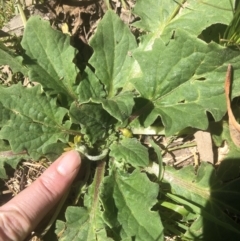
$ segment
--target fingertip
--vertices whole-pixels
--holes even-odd
[[[58,166],[57,164],[57,169],[58,173],[62,175],[63,176],[71,175],[71,173],[76,172],[74,171],[79,170],[81,164],[81,160],[80,156],[78,152],[74,150],[67,152],[63,154],[59,161]]]

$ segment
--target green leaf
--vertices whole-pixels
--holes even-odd
[[[132,108],[134,104],[133,95],[133,94],[128,92],[124,92],[117,95],[107,99],[93,98],[91,99],[96,103],[102,103],[103,108],[111,115],[118,120],[118,121],[123,122],[128,119],[128,118],[132,112]]]
[[[93,55],[89,61],[91,65],[95,68],[96,75],[104,85],[108,95],[110,98],[117,94],[118,91],[126,85],[128,84],[128,76],[131,70],[131,67],[133,63],[133,58],[127,53],[137,47],[136,41],[134,37],[129,29],[119,18],[113,11],[108,10],[101,21],[98,25],[97,30],[90,43],[94,51]]]
[[[96,219],[100,218],[99,216],[95,215],[95,213],[92,214],[92,216],[86,208],[74,207],[69,206],[71,207],[68,207],[65,215],[66,219],[66,223],[62,221],[58,220],[56,224],[56,229],[55,231],[59,238],[58,240],[63,241],[111,241],[112,239],[108,237],[107,238],[106,232],[103,228],[99,228],[98,223],[97,225],[93,219],[97,218]]]
[[[4,107],[0,101],[0,127],[4,126],[8,121],[10,118],[10,112],[4,108]]]
[[[48,145],[43,148],[43,152],[45,157],[49,160],[53,162],[54,161],[64,152],[64,149],[69,147],[69,145],[65,143],[59,142],[55,143],[53,143]]]
[[[5,141],[1,140],[0,141],[0,178],[4,179],[8,177],[6,173],[5,167],[8,166],[10,166],[15,169],[20,161],[24,158],[29,158],[29,157],[25,151],[24,151],[20,153],[14,153],[12,152],[10,147]]]
[[[133,25],[151,33],[144,36],[142,40],[141,47],[146,50],[151,48],[155,40],[161,36],[167,43],[172,35],[174,30],[183,29],[196,36],[200,35],[203,30],[215,23],[220,23],[228,25],[232,18],[232,14],[231,5],[229,0],[223,0],[220,2],[217,0],[196,1],[196,0],[185,1],[185,0],[180,1],[168,0],[154,0],[150,1],[138,0],[134,8],[134,13],[139,16],[141,20],[134,23]],[[151,8],[148,6],[151,5]]]
[[[77,99],[74,89],[75,89],[74,85],[78,72],[74,63],[73,62],[74,56],[75,58],[76,51],[70,44],[70,37],[62,33],[51,28],[49,22],[45,21],[38,17],[34,16],[28,19],[23,38],[21,43],[23,48],[26,50],[26,63],[29,69],[29,76],[31,81],[39,82],[46,88],[53,90],[57,93],[62,93],[66,95],[69,99],[73,100]]]
[[[84,197],[84,207],[68,207],[65,215],[66,217],[66,222],[64,226],[62,221],[57,221],[57,228],[56,232],[58,236],[61,236],[59,240],[74,241],[111,241],[112,239],[108,237],[105,229],[105,225],[101,216],[102,214],[99,201],[99,196],[101,180],[103,179],[104,173],[105,167],[104,169],[105,163],[101,162],[97,168],[94,179],[93,183],[88,187],[88,190]]]
[[[22,152],[17,154],[12,152],[13,151],[7,151],[3,152],[0,152],[0,178],[3,179],[7,179],[8,177],[5,169],[7,166],[11,166],[11,168],[16,169],[17,166],[21,160],[29,158],[30,157],[26,154]]]
[[[149,180],[145,174],[136,170],[131,174],[124,174],[114,170],[111,176],[105,178],[101,195],[102,202],[105,210],[104,215],[104,219],[111,227],[118,224],[121,225],[121,229],[122,239],[129,237],[133,237],[139,241],[158,241],[163,240],[163,228],[158,213],[150,210],[155,203],[158,193],[158,185],[151,182]]]
[[[106,98],[92,98],[93,103],[94,102],[103,104],[103,108],[107,111],[114,117],[121,122],[123,122],[130,116],[134,102],[132,93],[129,93],[129,78],[133,75],[134,61],[131,56],[130,52],[137,47],[136,41],[129,29],[119,18],[114,12],[109,10],[98,25],[97,31],[90,42],[94,52],[89,62],[95,69],[95,73],[98,78],[103,84],[107,94]]]
[[[122,92],[119,94],[110,98],[106,98],[106,94],[104,90],[103,86],[92,71],[91,70],[87,68],[83,74],[82,79],[77,89],[77,94],[78,92],[79,96],[78,100],[80,104],[85,103],[91,101],[95,103],[101,103],[104,109],[111,115],[121,122],[127,119],[130,115],[132,111],[132,106],[134,105],[133,94],[129,92]]]
[[[211,240],[212,233],[214,233],[218,240],[226,240],[222,237],[227,237],[227,235],[239,235],[239,231],[238,225],[227,216],[224,210],[238,214],[240,213],[239,204],[240,199],[239,186],[239,179],[236,179],[230,182],[226,183],[221,182],[214,172],[214,168],[209,163],[202,163],[196,175],[195,175],[193,167],[189,166],[177,171],[172,168],[168,167],[165,169],[164,180],[170,182],[172,193],[186,200],[185,206],[189,201],[189,207],[192,207],[190,203],[194,203],[199,208],[204,219],[202,234],[204,234],[205,240]],[[207,228],[211,226],[211,230]],[[190,234],[191,230],[189,230]]]
[[[0,65],[9,65],[14,73],[19,72],[23,73],[26,77],[27,75],[27,68],[22,64],[23,58],[13,53],[1,43],[0,44]]]
[[[214,24],[219,23],[228,25],[231,21],[233,15],[231,3],[234,1],[224,0],[220,1],[216,0],[198,1],[192,0],[188,2],[190,3],[185,3],[185,7],[179,11],[175,18],[167,25],[164,34],[173,30],[180,29],[184,26],[184,30],[188,32],[197,36],[205,29],[210,26]]]
[[[149,163],[148,149],[140,143],[137,139],[133,138],[125,138],[118,143],[113,143],[110,147],[111,153],[110,151],[110,156],[114,157],[118,162],[122,162],[121,161],[129,163],[133,166],[136,167],[143,167],[148,165]]]
[[[201,129],[206,129],[208,125],[206,111],[210,112],[216,121],[220,120],[226,111],[226,107],[224,89],[224,82],[228,63],[233,63],[234,69],[235,85],[239,84],[240,78],[240,71],[239,66],[240,60],[238,52],[231,51],[230,49],[225,49],[214,43],[206,44],[202,41],[185,32],[180,30],[175,32],[175,37],[166,47],[160,39],[156,40],[151,51],[135,51],[134,56],[139,63],[143,73],[143,77],[133,81],[134,85],[144,99],[149,99],[151,103],[154,107],[148,116],[143,114],[142,118],[146,127],[150,125],[156,120],[157,116],[161,116],[163,123],[166,128],[166,135],[171,135],[189,126]],[[233,96],[237,93],[233,90]],[[146,109],[147,105],[141,108]]]
[[[236,146],[233,142],[230,135],[229,128],[229,124],[224,121],[220,121],[222,122],[214,123],[210,123],[210,124],[209,128],[212,134],[212,137],[216,145],[219,147],[224,143],[225,148],[227,153],[224,153],[224,159],[219,161],[221,161],[219,166],[217,170],[218,177],[222,180],[220,181],[226,182],[239,177],[240,173],[239,167],[240,165],[240,158],[239,160],[240,152],[239,147]]]
[[[154,140],[150,138],[149,142],[153,149],[156,154],[157,158],[156,157],[159,167],[159,171],[158,176],[157,174],[159,180],[162,180],[164,172],[164,170],[162,158],[162,154],[161,150],[162,151],[158,144],[157,144],[153,141]],[[152,161],[154,161],[153,159]]]
[[[103,139],[107,134],[110,127],[113,123],[113,118],[103,109],[101,105],[92,103],[90,103],[82,105],[78,105],[77,103],[73,103],[71,106],[69,114],[73,122],[73,123],[80,124],[82,128],[81,132],[85,134],[89,137],[92,144],[99,140]]]
[[[179,9],[179,5],[177,2],[170,0],[171,1],[157,0],[151,0],[147,2],[143,0],[138,0],[135,5],[134,8],[133,12],[140,17],[140,20],[134,23],[133,22],[133,26],[140,28],[145,31],[148,32],[155,32],[153,33],[161,32],[172,19],[174,17],[173,13],[177,11]],[[151,8],[148,6],[151,5]]]
[[[103,86],[93,72],[87,67],[83,73],[81,82],[77,88],[76,92],[78,93],[78,100],[80,104],[88,102],[93,98],[104,98],[106,95]]]
[[[0,87],[0,102],[4,108],[0,112],[9,112],[8,113],[10,117],[8,121],[5,120],[5,123],[0,132],[0,138],[8,140],[13,151],[17,153],[26,150],[32,158],[37,159],[43,154],[43,148],[52,143],[55,143],[60,140],[66,143],[68,140],[68,133],[69,123],[63,124],[62,121],[68,110],[56,106],[55,99],[50,99],[41,94],[41,88],[39,85],[32,88],[24,88],[19,84],[6,88]]]
[[[213,222],[209,222],[204,218],[202,213],[196,220],[195,220],[191,226],[183,236],[184,239],[189,240],[213,240],[224,241],[229,239],[233,240],[238,239],[239,236],[240,235],[231,231],[226,232],[225,228],[220,227],[217,228],[220,230],[215,230],[215,228],[216,224]],[[214,216],[219,218],[217,219],[220,219],[221,213],[220,214],[218,209],[216,212],[211,214]],[[226,224],[233,222],[230,218],[226,217],[224,218],[226,218],[225,223],[226,221]]]

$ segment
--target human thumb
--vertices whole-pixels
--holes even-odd
[[[56,160],[35,182],[12,199],[6,204],[0,207],[0,241],[19,241],[24,240],[27,235],[33,230],[42,219],[57,203],[70,186],[77,174],[80,167],[81,161],[78,152],[74,151],[66,152]]]

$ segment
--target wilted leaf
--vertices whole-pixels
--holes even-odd
[[[232,66],[230,65],[229,64],[226,76],[225,85],[225,92],[226,96],[227,108],[229,120],[229,129],[232,140],[238,148],[239,146],[240,148],[240,125],[236,120],[232,111],[230,97],[230,89],[232,78]]]

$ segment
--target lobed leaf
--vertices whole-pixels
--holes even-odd
[[[11,150],[10,146],[5,141],[1,140],[0,141],[0,178],[5,179],[8,177],[5,168],[6,166],[10,166],[10,167],[15,169],[20,161],[24,158],[29,158],[28,154],[24,151],[19,153],[13,153]]]
[[[42,84],[46,88],[53,90],[57,93],[63,93],[71,100],[77,100],[77,96],[75,92],[75,82],[78,72],[73,61],[76,51],[70,44],[70,37],[60,32],[53,29],[48,22],[38,17],[34,16],[27,21],[27,23],[21,44],[26,51],[25,61],[29,71],[29,77],[31,81],[38,82]]]
[[[104,215],[104,219],[110,226],[121,225],[121,237],[122,239],[130,237],[134,237],[136,241],[144,240],[153,241],[158,241],[163,240],[163,229],[159,215],[155,212],[150,210],[155,203],[158,193],[158,185],[150,182],[145,174],[136,170],[131,174],[126,174],[115,171],[110,176],[105,178],[101,198],[105,210]]]
[[[133,23],[133,27],[134,26],[143,30],[147,32],[157,33],[162,32],[167,25],[173,18],[174,17],[173,13],[177,11],[180,7],[180,6],[177,2],[173,1],[166,1],[162,0],[150,1],[147,2],[143,0],[138,0],[135,5],[134,8],[133,12],[140,17],[140,20]],[[150,5],[151,7],[148,6]]]
[[[78,101],[79,99],[79,103],[85,103],[91,101],[95,103],[103,104],[102,105],[102,106],[110,115],[114,117],[121,122],[125,121],[130,115],[132,111],[132,106],[134,105],[133,94],[129,92],[123,92],[117,95],[110,98],[106,98],[106,93],[103,88],[103,86],[94,74],[90,69],[86,69],[83,75],[83,79],[80,83],[77,89],[79,96]]]
[[[69,123],[65,127],[62,121],[67,112],[66,109],[56,106],[55,99],[50,99],[41,94],[41,88],[39,85],[32,88],[24,88],[19,84],[6,88],[0,87],[0,102],[2,106],[0,117],[2,113],[7,112],[9,116],[9,120],[4,120],[4,124],[0,132],[0,138],[9,141],[12,150],[17,153],[26,150],[32,158],[36,159],[43,155],[43,150],[48,144],[55,143],[60,140],[66,143],[68,140],[68,133]]]
[[[105,98],[106,96],[103,86],[93,72],[87,67],[86,68],[84,72],[83,71],[82,79],[76,91],[78,95],[78,100],[80,104],[85,103],[94,98]]]
[[[27,69],[23,64],[23,58],[20,56],[15,55],[14,53],[10,51],[1,43],[0,44],[0,65],[9,65],[11,68],[13,72],[13,73],[20,72],[26,76],[27,76]]]
[[[129,76],[133,75],[134,61],[131,56],[130,52],[137,47],[136,41],[129,29],[119,18],[116,14],[109,10],[106,13],[98,26],[96,33],[90,41],[90,45],[93,47],[94,52],[89,62],[95,69],[95,74],[104,86],[107,95],[106,98],[92,98],[92,101],[103,104],[103,108],[109,112],[114,117],[121,122],[125,121],[130,115],[134,104],[133,95],[127,91],[129,91]]]
[[[56,224],[56,228],[55,232],[56,232],[58,236],[60,241],[110,241],[114,239],[107,237],[107,236],[106,232],[103,227],[99,227],[99,226],[97,222],[101,222],[97,219],[102,219],[97,214],[93,213],[85,208],[77,207],[73,207],[69,206],[65,214],[66,220],[66,224],[62,221],[58,220]]]
[[[68,207],[65,215],[66,217],[66,221],[65,226],[62,221],[57,221],[57,228],[56,232],[58,236],[61,236],[59,240],[84,241],[111,241],[112,239],[108,237],[105,229],[105,225],[101,216],[102,214],[99,201],[100,193],[100,188],[101,180],[103,179],[105,167],[105,163],[101,162],[97,168],[94,179],[93,183],[88,187],[88,190],[84,197],[84,207]]]
[[[131,71],[131,66],[133,63],[133,58],[127,53],[137,47],[136,41],[130,30],[120,19],[114,12],[109,10],[106,13],[101,21],[98,25],[97,31],[93,37],[90,41],[90,44],[94,51],[94,52],[89,62],[95,69],[96,75],[104,85],[107,92],[108,97],[112,97],[118,93],[119,89],[123,88],[127,84],[129,72]]]
[[[239,83],[240,70],[238,64],[240,60],[238,52],[233,51],[229,49],[225,49],[214,43],[207,44],[184,31],[175,31],[175,37],[167,46],[159,39],[156,40],[151,51],[136,51],[133,55],[139,63],[144,77],[133,80],[133,84],[143,97],[150,100],[151,107],[150,112],[147,117],[144,113],[142,117],[145,126],[151,125],[155,120],[160,115],[166,128],[166,134],[171,135],[189,126],[201,129],[206,129],[208,125],[206,111],[210,112],[216,121],[220,120],[226,112],[226,107],[224,91],[224,84],[225,74],[228,63],[232,63],[234,67],[235,85]],[[142,109],[146,108],[148,106],[143,106]],[[151,65],[147,64],[151,61]]]
[[[145,31],[150,32],[142,38],[141,48],[147,50],[151,49],[155,40],[161,36],[166,42],[168,42],[175,30],[185,29],[187,32],[196,36],[200,35],[203,30],[216,23],[220,23],[228,25],[231,21],[232,17],[232,10],[230,0],[224,0],[220,2],[217,0],[208,0],[204,1],[200,0],[181,1],[167,0],[156,0],[148,1],[141,0],[137,1],[133,12],[140,17],[140,21],[135,22],[133,25],[144,30]]]
[[[167,26],[164,32],[164,34],[173,30],[182,29],[182,28],[186,31],[196,36],[200,35],[203,30],[210,26],[214,24],[219,23],[227,25],[231,22],[233,14],[232,7],[233,1],[225,0],[220,1],[216,0],[192,0],[190,1],[182,1],[181,9],[176,16]]]

